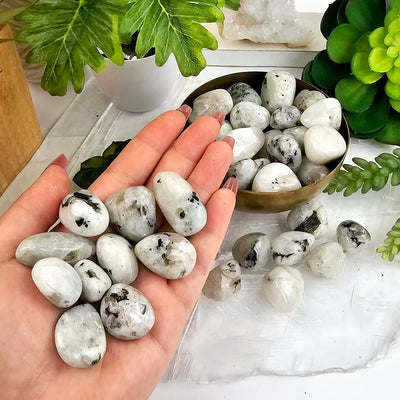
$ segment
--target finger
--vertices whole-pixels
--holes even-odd
[[[218,135],[221,125],[217,119],[212,117],[204,117],[196,120],[180,135],[163,157],[149,178],[147,185],[151,190],[153,178],[159,171],[173,171],[179,173],[179,175],[186,179],[190,174],[211,142],[213,142]]]
[[[166,150],[181,132],[186,122],[186,116],[181,112],[176,110],[165,112],[151,122],[136,135],[135,139],[129,142],[125,148],[100,177],[90,186],[89,190],[96,194],[103,201],[112,193],[130,186],[134,186],[143,185]]]
[[[1,257],[7,257],[7,259],[14,257],[16,247],[22,240],[31,235],[45,231],[57,220],[58,216],[59,205],[62,200],[69,192],[69,179],[63,167],[55,164],[49,166],[28,190],[21,195],[21,196],[0,219],[0,232],[2,232],[0,243],[2,248]]]

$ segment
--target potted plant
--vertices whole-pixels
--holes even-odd
[[[81,92],[85,83],[84,67],[89,66],[95,73],[105,69],[107,59],[119,66],[124,64],[123,45],[130,43],[133,35],[137,33],[137,40],[134,48],[137,58],[143,58],[153,47],[155,51],[154,63],[160,67],[166,64],[171,54],[175,57],[178,68],[183,76],[197,75],[205,66],[206,62],[202,52],[203,48],[215,50],[218,46],[217,40],[202,24],[222,21],[224,17],[221,7],[238,9],[240,0],[207,0],[197,1],[135,0],[38,0],[16,18],[22,23],[22,27],[16,34],[16,40],[29,45],[31,49],[25,60],[31,63],[41,63],[45,65],[41,86],[51,94],[61,96],[65,94],[70,82],[77,93]]]

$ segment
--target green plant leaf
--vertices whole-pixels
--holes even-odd
[[[388,80],[385,85],[385,92],[390,99],[396,100],[400,100],[400,85],[397,84],[389,80]]]
[[[337,15],[337,21],[339,25],[348,23],[347,17],[346,16],[346,12],[345,12],[347,4],[348,4],[349,0],[342,0],[340,3],[339,9]]]
[[[320,25],[320,30],[323,36],[327,39],[334,28],[338,27],[338,15],[339,9],[343,1],[344,0],[336,0],[328,6],[327,10],[325,12],[322,17]]]
[[[311,72],[313,61],[314,60],[312,60],[308,62],[303,69],[301,79],[313,85],[315,85],[315,83],[312,78],[311,76]]]
[[[27,4],[23,6],[6,9],[0,12],[0,29],[2,29],[8,22],[10,20],[14,18],[28,8],[32,6],[33,3],[27,3]]]
[[[139,29],[136,52],[139,57],[144,56],[152,46],[156,49],[156,64],[160,66],[166,62],[172,52],[175,56],[179,68],[183,76],[197,75],[206,65],[206,61],[202,53],[203,48],[214,50],[218,47],[217,39],[201,24],[206,23],[222,21],[224,17],[223,13],[216,5],[216,0],[204,0],[196,2],[185,0],[137,0],[132,5],[122,20],[120,30],[121,41],[125,43],[129,41],[132,34]]]
[[[345,10],[346,16],[350,24],[351,24],[361,32],[366,32],[370,31],[384,24],[385,11],[385,2],[381,0],[349,0]]]
[[[356,29],[356,28],[349,24],[343,24],[336,27],[332,32],[328,38],[327,43],[327,48],[328,54],[332,61],[339,63],[346,63],[351,61],[353,55],[356,51],[356,43],[360,36],[361,36],[361,32]]]
[[[373,48],[369,54],[368,62],[370,67],[373,71],[384,73],[388,71],[392,68],[394,63],[394,59],[386,55],[386,49],[384,48],[376,47],[378,48]]]
[[[399,9],[397,8],[391,8],[393,9],[389,10],[385,17],[384,22],[384,27],[387,29],[392,22],[397,18],[400,16]]]
[[[369,58],[369,54],[364,52],[358,52],[353,55],[351,62],[351,70],[355,77],[362,82],[366,84],[371,84],[379,80],[384,74],[382,73],[371,70],[368,60]]]
[[[389,144],[394,145],[400,145],[400,114],[394,110],[390,110],[387,122],[378,132],[378,136],[374,139],[381,143]]]
[[[386,35],[386,31],[384,27],[379,27],[369,34],[369,43],[372,48],[377,47],[387,48],[384,42],[384,40]]]
[[[125,12],[130,0],[42,0],[21,14],[18,19],[26,24],[17,34],[17,40],[30,45],[31,49],[26,58],[27,62],[45,63],[46,67],[42,79],[42,87],[53,95],[64,95],[67,90],[68,83],[72,82],[75,91],[79,93],[84,85],[84,67],[87,63],[94,71],[100,71],[105,66],[104,57],[100,54],[99,49],[110,59],[118,64],[123,64],[123,55],[118,36],[118,20]]]
[[[371,84],[365,84],[361,82],[353,76],[348,76],[337,83],[335,90],[335,96],[340,102],[343,108],[351,112],[362,112],[369,108],[372,104],[379,87],[379,83]]]
[[[356,51],[358,52],[362,52],[369,53],[371,49],[370,42],[369,44],[369,39],[370,33],[363,33],[359,38],[356,43]]]
[[[240,6],[240,0],[225,0],[224,3],[224,5],[221,5],[221,7],[225,6],[224,7],[234,10],[238,10]]]

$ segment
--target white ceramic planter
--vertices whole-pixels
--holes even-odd
[[[109,99],[117,105],[121,109],[132,112],[145,112],[157,108],[165,101],[173,86],[174,81],[178,76],[178,70],[175,59],[172,55],[162,67],[158,67],[155,63],[155,55],[141,59],[126,60],[122,66],[119,66],[106,59],[106,68],[102,71],[94,75],[100,87]]]

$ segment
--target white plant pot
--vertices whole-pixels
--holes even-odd
[[[174,81],[178,76],[178,69],[174,57],[171,56],[168,60],[162,67],[158,67],[155,63],[155,56],[151,56],[139,59],[126,60],[122,66],[119,66],[106,59],[106,68],[102,71],[94,75],[101,89],[111,101],[121,109],[132,112],[143,112],[151,110],[161,106],[168,96],[173,86]]]

